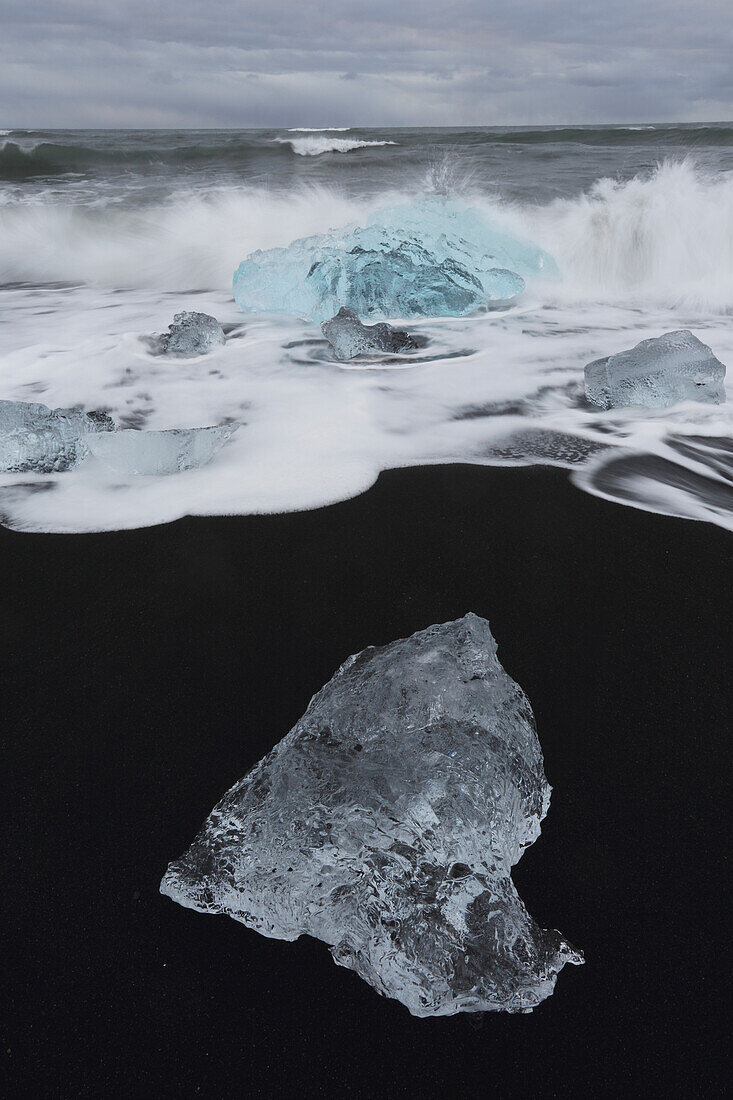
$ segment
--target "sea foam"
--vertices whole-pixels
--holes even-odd
[[[190,191],[134,211],[118,204],[74,207],[49,197],[0,205],[2,399],[106,410],[122,428],[161,430],[237,421],[243,426],[206,468],[136,481],[87,463],[62,475],[0,476],[0,510],[7,525],[26,530],[84,531],[144,526],[192,514],[237,514],[317,507],[365,491],[383,469],[428,463],[469,462],[497,465],[551,464],[569,470],[585,490],[636,506],[733,526],[730,406],[679,405],[667,410],[590,409],[582,396],[584,364],[669,331],[687,327],[726,364],[733,365],[733,180],[673,163],[626,182],[602,181],[580,197],[539,205],[504,202],[477,192],[453,200],[482,212],[510,237],[519,235],[556,255],[560,278],[532,283],[522,304],[499,315],[419,321],[409,329],[430,342],[407,362],[337,364],[317,326],[293,319],[242,316],[230,298],[230,275],[244,255],[352,223],[366,225],[381,205],[417,210],[411,194],[352,197],[329,187],[276,193],[262,188],[224,188],[205,194]],[[211,361],[172,361],[152,355],[145,334],[165,329],[175,309],[210,313],[220,319],[229,337]]]

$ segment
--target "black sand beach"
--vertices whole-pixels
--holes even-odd
[[[188,520],[147,530],[95,536],[28,536],[0,530],[3,606],[6,863],[3,891],[15,949],[5,960],[11,1011],[2,1049],[14,1095],[79,1096],[456,1096],[718,1095],[726,988],[723,881],[729,736],[730,536],[718,529],[614,506],[578,492],[562,472],[452,466],[389,472],[365,495],[320,511],[277,516]],[[157,893],[167,863],[182,852],[217,799],[289,729],[345,656],[367,645],[386,642],[472,610],[489,619],[503,665],[530,696],[554,794],[541,837],[514,871],[520,894],[541,925],[558,928],[586,953],[586,966],[561,973],[554,995],[530,1015],[417,1020],[332,962],[324,945],[305,939],[293,944],[267,940],[232,922],[185,911]]]

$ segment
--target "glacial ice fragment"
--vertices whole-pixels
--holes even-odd
[[[203,355],[216,348],[225,344],[225,336],[220,324],[214,317],[198,312],[184,311],[175,315],[168,332],[160,338],[161,349],[165,354],[178,357],[191,357]]]
[[[526,286],[522,272],[529,276],[557,274],[553,259],[545,252],[493,228],[479,212],[442,199],[433,198],[409,205],[375,211],[366,226],[352,226],[292,242],[288,247],[254,252],[241,263],[234,276],[233,291],[236,303],[243,312],[283,313],[322,322],[332,317],[341,305],[365,318],[416,318],[426,316],[463,316],[492,304],[512,301]]]
[[[102,433],[114,433],[116,427],[112,419],[103,412],[85,412],[79,408],[53,410],[43,404],[3,400],[0,404],[0,472],[25,472],[52,473],[70,470],[79,464],[89,453],[88,442],[90,437]]]
[[[213,456],[238,428],[237,423],[219,427],[208,427],[154,431],[120,430],[112,436],[97,437],[88,444],[90,452],[112,470],[124,476],[137,475],[167,475],[200,467],[208,463]]]
[[[486,304],[487,299],[480,280],[464,266],[451,259],[440,260],[415,239],[396,239],[381,229],[355,229],[340,238],[327,235],[296,241],[286,248],[252,253],[238,268],[234,278],[233,292],[236,303],[245,313],[266,312],[298,316],[321,322],[333,316],[342,302],[358,315],[387,317],[458,316],[474,312]]]
[[[383,322],[372,326],[364,325],[352,310],[342,307],[335,316],[321,325],[323,333],[339,359],[348,360],[360,355],[374,353],[387,353],[395,354],[424,347],[427,342],[425,337],[415,336],[403,330],[395,329]]]
[[[293,940],[306,933],[328,943],[336,963],[352,969],[382,994],[397,998],[417,1017],[489,1010],[527,1012],[551,993],[562,966],[584,960],[557,932],[542,930],[528,914],[513,885],[510,870],[538,834],[551,797],[529,700],[500,665],[488,622],[472,614],[423,630],[409,638],[351,656],[318,694],[290,733],[221,799],[188,851],[167,869],[160,892],[197,911],[226,914],[269,937]]]
[[[490,304],[495,307],[508,304],[525,289],[524,280],[516,273],[504,268],[490,268],[482,273],[482,281],[489,298]]]
[[[649,408],[666,408],[678,402],[688,400],[704,403],[719,404],[725,401],[724,381],[726,369],[709,348],[688,330],[677,330],[658,337],[641,341],[632,349],[593,362],[585,366],[585,391],[588,401],[603,408],[638,406]]]
[[[380,208],[369,217],[368,224],[388,227],[393,233],[406,232],[417,236],[440,257],[451,256],[482,274],[507,270],[514,278],[557,277],[559,273],[553,257],[533,243],[511,235],[498,226],[489,216],[478,209],[446,198],[431,195],[415,202]]]

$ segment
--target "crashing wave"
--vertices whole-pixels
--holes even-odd
[[[69,205],[54,201],[10,201],[0,206],[0,282],[79,281],[117,287],[158,287],[167,291],[195,287],[229,290],[233,268],[251,251],[288,245],[294,239],[325,233],[333,225],[365,224],[379,203],[322,186],[280,193],[266,188],[222,188],[210,193],[183,192],[170,200],[135,209],[112,203],[106,206]],[[536,241],[557,259],[563,281],[554,283],[551,291],[565,302],[641,303],[729,310],[733,301],[733,176],[710,175],[688,163],[665,163],[653,172],[625,181],[602,179],[584,194],[543,205],[501,203],[494,197],[474,194],[463,202],[457,201],[455,181],[448,172],[446,207],[472,208],[478,222],[495,227],[512,238]],[[62,169],[79,168],[71,146]],[[413,205],[407,198],[396,209]]]
[[[345,153],[369,147],[396,145],[396,142],[389,140],[369,140],[325,137],[305,137],[301,138],[279,138],[274,140],[279,144],[286,144],[290,146],[295,154],[303,156],[316,156],[326,153],[336,152]]]
[[[733,299],[733,174],[709,174],[688,161],[664,161],[653,171],[625,180],[604,177],[583,194],[522,212],[522,221],[551,250],[561,264],[564,277],[563,296],[578,301],[650,301],[668,306],[684,306],[730,310]]]

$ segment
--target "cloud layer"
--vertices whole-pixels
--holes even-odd
[[[733,31],[728,0],[619,0],[614,4],[592,0],[397,0],[320,0],[318,6],[295,0],[183,0],[5,0],[0,51],[0,127],[203,126],[464,125],[723,120],[733,118]]]

